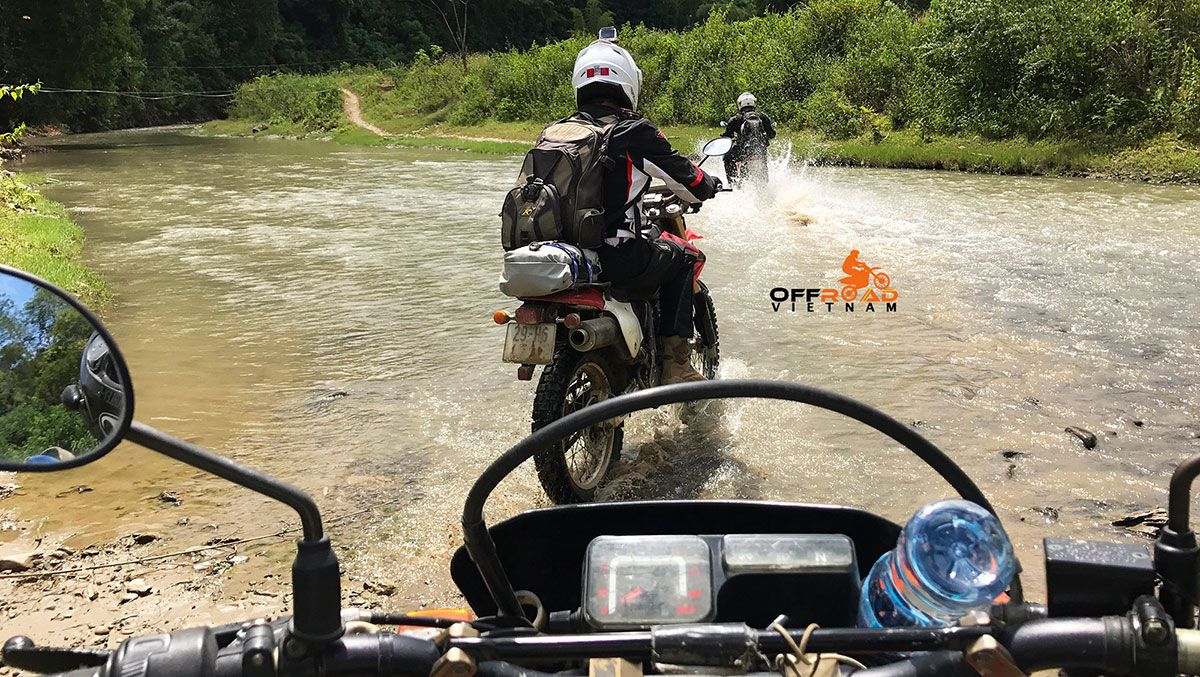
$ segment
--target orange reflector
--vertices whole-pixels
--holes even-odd
[[[474,616],[469,609],[455,608],[453,609],[429,609],[405,612],[407,616],[430,617],[461,621],[465,621],[463,622],[474,620]]]
[[[507,311],[500,310],[494,313],[493,318],[495,323],[501,325],[505,324],[510,321],[512,318]]]
[[[580,316],[576,313],[570,313],[564,317],[563,322],[564,326],[569,329],[574,329],[578,327],[581,321]]]
[[[518,369],[517,376],[519,381],[531,381],[535,366],[532,364],[522,364]]]
[[[406,613],[407,616],[432,617],[466,622],[474,619],[473,615],[469,609],[429,609],[428,610],[412,611]],[[431,629],[425,626],[402,626],[396,628],[396,632],[421,632],[430,631]]]

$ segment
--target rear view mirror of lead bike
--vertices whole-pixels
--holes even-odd
[[[718,137],[708,142],[702,149],[703,154],[710,157],[724,155],[731,150],[734,142],[730,137]]]

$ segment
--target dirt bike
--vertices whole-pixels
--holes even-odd
[[[503,361],[520,364],[517,374],[519,380],[531,380],[536,365],[545,365],[538,382],[532,413],[532,430],[537,430],[561,417],[617,395],[658,385],[662,374],[663,348],[657,327],[659,314],[658,299],[622,299],[605,284],[583,286],[542,297],[521,297],[522,304],[513,312],[499,311],[493,317],[498,324],[508,324]],[[592,500],[598,487],[618,461],[623,442],[623,419],[614,419],[599,424],[539,453],[535,459],[539,480],[550,499],[559,504]],[[719,337],[714,302],[706,285],[697,277],[694,284],[693,317],[695,336],[691,342],[692,368],[710,380],[716,377],[719,364]],[[686,226],[684,212],[699,209],[699,205],[689,205],[664,186],[653,186],[644,195],[641,205],[645,226],[669,234],[684,243],[700,237]],[[727,152],[728,140],[717,139],[705,146],[706,159]]]
[[[1064,667],[1067,675],[1134,675],[1156,677],[1200,673],[1200,631],[1194,630],[1200,586],[1200,549],[1190,525],[1191,487],[1200,472],[1200,454],[1178,465],[1170,481],[1167,520],[1150,553],[1141,543],[1108,543],[1049,537],[1044,540],[1047,604],[1026,601],[1018,572],[992,607],[971,612],[952,625],[878,628],[853,627],[863,579],[875,561],[895,546],[902,527],[867,510],[819,504],[688,500],[581,504],[529,510],[490,527],[484,521],[485,502],[503,480],[539,450],[606,420],[661,406],[697,400],[750,397],[805,404],[843,414],[894,440],[925,462],[962,497],[995,514],[986,496],[953,460],[913,428],[860,401],[804,385],[780,381],[726,380],[660,386],[598,402],[539,429],[494,459],[468,491],[462,515],[463,545],[453,556],[449,573],[475,613],[452,618],[431,612],[375,613],[341,608],[341,571],[314,500],[291,485],[133,420],[134,394],[125,363],[111,336],[91,313],[65,292],[17,270],[0,267],[0,302],[18,305],[40,291],[57,299],[56,326],[93,328],[105,343],[82,354],[86,331],[55,348],[55,360],[69,347],[80,362],[79,379],[61,370],[45,370],[37,386],[78,387],[63,403],[91,423],[94,410],[115,413],[116,426],[89,440],[87,429],[56,428],[76,457],[55,463],[22,464],[20,448],[0,448],[0,470],[36,473],[77,467],[97,459],[126,439],[285,503],[298,513],[302,528],[292,572],[293,614],[196,627],[125,639],[115,650],[42,647],[19,635],[2,645],[5,667],[81,677],[392,675],[407,677],[543,677],[675,675],[813,677],[1009,677]],[[31,384],[46,345],[33,342],[34,352],[6,367],[5,402]],[[107,391],[84,375],[102,372],[117,389],[103,404],[91,400]],[[6,627],[19,627],[22,619],[8,617]]]
[[[732,187],[741,187],[747,182],[758,185],[765,185],[769,180],[768,159],[765,142],[758,142],[751,144],[743,144],[740,137],[733,145],[725,160],[726,176]],[[724,127],[725,123],[721,121],[720,125]]]
[[[752,184],[765,185],[769,180],[769,172],[765,148],[748,150],[736,160],[731,163],[731,168],[728,173],[732,184],[736,187],[744,186],[747,182]]]
[[[858,278],[851,276],[839,279],[838,283],[844,285],[841,293],[844,300],[852,302],[857,298],[858,292],[862,287],[858,286]],[[887,289],[890,284],[890,277],[885,273],[880,271],[880,267],[866,268],[870,280],[878,289]]]

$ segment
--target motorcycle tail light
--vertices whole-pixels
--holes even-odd
[[[506,311],[500,310],[494,313],[493,318],[494,322],[499,325],[506,324],[514,318]]]
[[[517,309],[515,315],[515,319],[518,324],[539,324],[544,322],[545,311],[546,307],[542,305],[535,305],[525,304]]]

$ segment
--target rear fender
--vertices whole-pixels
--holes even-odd
[[[629,303],[618,301],[608,296],[605,301],[604,312],[612,315],[618,322],[627,348],[631,357],[637,357],[644,337],[643,330],[638,317]]]

